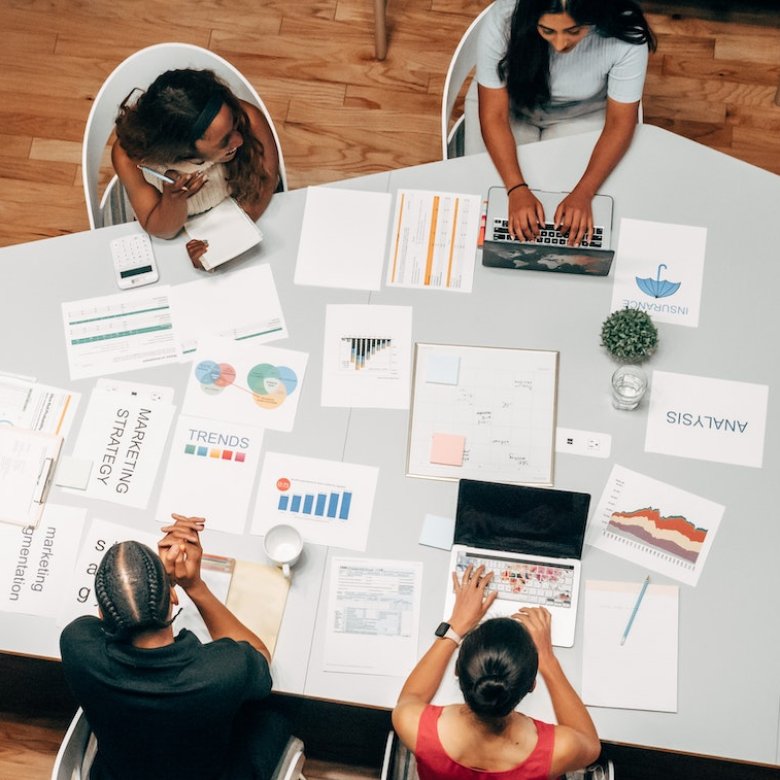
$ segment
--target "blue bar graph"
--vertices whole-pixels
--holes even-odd
[[[345,521],[349,519],[353,493],[350,491],[343,492],[292,494],[285,493],[279,495],[277,507],[279,511],[300,514]]]

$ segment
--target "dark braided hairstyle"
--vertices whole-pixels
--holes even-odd
[[[263,162],[263,144],[253,135],[249,118],[231,89],[210,70],[181,69],[167,71],[159,76],[155,80],[133,105],[121,105],[116,121],[116,135],[123,149],[133,161],[164,165],[200,157],[194,144],[203,134],[223,103],[230,108],[243,141],[234,158],[224,164],[231,194],[240,202],[257,200],[268,177]],[[201,126],[204,112],[211,116],[205,127]]]
[[[166,628],[172,622],[168,618],[170,607],[170,584],[162,562],[158,555],[147,546],[135,541],[126,541],[115,544],[107,550],[95,574],[95,592],[103,617],[103,630],[110,639],[127,641],[143,630]]]
[[[516,116],[547,104],[551,97],[549,68],[550,46],[537,32],[539,18],[546,14],[566,13],[579,25],[592,25],[601,37],[618,39],[636,45],[647,45],[650,51],[656,51],[656,39],[638,3],[633,0],[518,0],[511,18],[508,48],[498,65],[498,75],[506,83],[512,109]]]
[[[507,717],[522,699],[533,687],[538,667],[538,656],[536,648],[527,630],[517,621],[510,618],[495,618],[484,622],[466,636],[461,646],[456,664],[456,672],[466,704],[482,723],[496,733],[503,731]]]

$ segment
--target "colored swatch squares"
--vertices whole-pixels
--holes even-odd
[[[184,451],[187,454],[219,460],[240,462],[244,462],[246,455],[242,452],[236,452],[231,450],[215,448],[210,448],[203,446],[198,446],[191,444],[185,444]]]
[[[348,520],[352,496],[351,492],[345,491],[341,493],[294,494],[290,495],[285,493],[279,496],[277,507],[279,511],[287,511],[292,513],[332,519]]]
[[[462,466],[463,462],[465,445],[465,437],[461,435],[437,433],[432,435],[430,461],[433,464],[455,466]]]

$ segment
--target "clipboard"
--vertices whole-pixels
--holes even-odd
[[[63,441],[61,436],[9,426],[0,426],[0,522],[35,528],[41,516],[49,493]]]

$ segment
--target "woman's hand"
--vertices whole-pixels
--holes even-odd
[[[205,522],[204,518],[188,517],[176,514],[171,514],[175,521],[173,525],[162,527],[165,535],[158,543],[158,553],[164,565],[172,585],[180,585],[186,592],[201,583],[201,566],[202,550],[199,534],[204,528]]]
[[[593,234],[592,195],[579,193],[576,187],[557,207],[554,218],[555,225],[561,232],[568,235],[568,246],[579,245],[583,239],[590,241]]]
[[[205,270],[202,264],[201,259],[208,249],[208,242],[196,239],[192,239],[186,243],[186,248],[194,268],[201,270]]]
[[[497,596],[497,591],[492,591],[486,595],[486,587],[493,577],[493,572],[484,573],[485,566],[481,566],[476,569],[470,564],[465,571],[459,582],[456,572],[452,573],[455,596],[455,604],[449,622],[455,632],[462,637],[478,625],[485,615]]]
[[[542,204],[527,187],[518,187],[509,194],[508,213],[508,229],[512,238],[522,238],[526,240],[532,240],[540,231],[541,227],[545,222],[544,210]]]
[[[539,670],[543,674],[550,662],[555,659],[551,638],[551,629],[552,617],[549,611],[543,607],[532,607],[521,609],[511,617],[523,625],[530,635],[536,647],[539,659]]]
[[[174,201],[179,200],[185,200],[191,197],[195,194],[205,185],[207,178],[203,170],[187,174],[180,173],[174,169],[170,169],[165,172],[166,176],[173,179],[173,183],[163,182],[162,189],[162,196]]]

